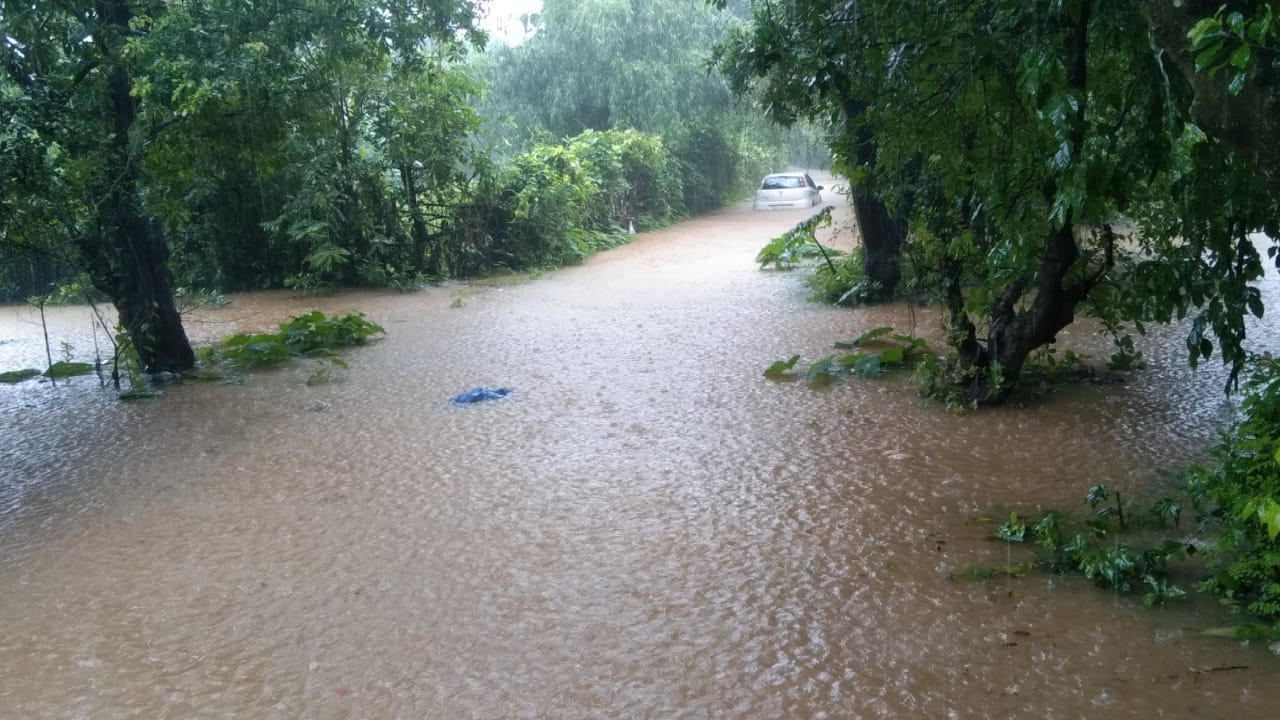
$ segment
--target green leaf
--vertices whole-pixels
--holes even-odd
[[[1231,55],[1230,64],[1243,70],[1249,63],[1251,56],[1251,45],[1243,44]]]
[[[895,341],[901,343],[908,352],[913,352],[918,349],[927,347],[926,341],[922,338],[899,334],[894,334],[889,337]]]
[[[858,345],[872,341],[890,334],[894,331],[892,327],[878,327],[865,332],[852,341],[852,345]]]
[[[1070,164],[1072,155],[1071,146],[1069,142],[1064,141],[1059,147],[1054,156],[1052,165],[1055,170],[1063,170]]]
[[[1256,512],[1258,520],[1266,527],[1269,538],[1274,541],[1280,533],[1280,504],[1269,498],[1259,503]]]
[[[1192,49],[1197,50],[1208,40],[1221,35],[1221,25],[1219,20],[1214,17],[1207,17],[1198,21],[1187,34],[1188,39],[1190,40]]]
[[[1245,23],[1243,13],[1236,11],[1229,13],[1227,20],[1227,25],[1231,32],[1238,36],[1243,34]]]
[[[833,375],[838,371],[838,367],[832,358],[826,358],[811,365],[806,372],[806,380],[811,384],[815,384],[819,385],[828,383]]]
[[[797,364],[800,359],[801,355],[795,355],[784,361],[776,361],[765,370],[763,374],[765,378],[776,379],[781,378]]]
[[[854,364],[854,370],[865,377],[874,377],[882,374],[882,361],[880,355],[871,355],[861,359]]]
[[[889,364],[900,363],[904,361],[906,352],[905,348],[899,347],[896,347],[885,350],[879,354],[880,361],[885,364]]]
[[[1215,60],[1223,48],[1223,42],[1219,39],[1208,43],[1204,49],[1199,51],[1195,59],[1195,66],[1198,71],[1209,69],[1214,66]]]
[[[1090,506],[1095,508],[1100,503],[1109,499],[1109,490],[1105,485],[1097,484],[1089,488],[1086,494],[1086,501]]]
[[[1264,305],[1260,295],[1255,292],[1250,294],[1246,301],[1248,306],[1249,312],[1259,319],[1263,317],[1264,311]]]
[[[1023,543],[1026,539],[1027,531],[1027,527],[1024,521],[1020,519],[1016,512],[1011,512],[1009,520],[997,527],[995,535],[998,539],[1003,540],[1009,543]]]
[[[840,365],[847,368],[852,368],[860,361],[867,357],[867,355],[863,353],[853,353],[842,356],[835,361]]]
[[[1228,85],[1229,92],[1233,95],[1237,95],[1242,91],[1247,79],[1247,74],[1244,72],[1234,73]]]

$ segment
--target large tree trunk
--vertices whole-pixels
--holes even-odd
[[[195,359],[174,301],[170,272],[167,264],[168,249],[158,228],[144,216],[138,191],[139,164],[130,147],[131,130],[136,119],[131,78],[119,55],[120,47],[108,48],[105,44],[128,33],[131,13],[125,0],[98,0],[95,7],[104,31],[94,42],[104,43],[104,63],[107,69],[106,104],[113,130],[102,171],[106,184],[99,199],[96,231],[80,237],[79,247],[94,285],[111,298],[145,372],[184,372],[194,367]]]
[[[340,230],[344,249],[351,251],[351,260],[341,267],[341,282],[353,285],[358,282],[358,265],[369,256],[369,247],[363,224],[359,222],[360,212],[359,188],[354,176],[355,154],[355,131],[356,119],[347,104],[355,100],[343,94],[339,104],[340,140],[338,195],[337,205],[340,216]]]
[[[903,219],[890,214],[882,198],[860,183],[852,187],[851,202],[864,253],[864,271],[867,278],[876,284],[870,299],[882,302],[893,298],[902,273],[901,257],[906,235],[906,224]],[[859,166],[873,168],[876,163],[876,144],[871,132],[860,119],[866,104],[856,99],[846,97],[841,100],[846,132],[852,133],[854,141],[854,158]]]
[[[1073,322],[1075,308],[1113,265],[1114,236],[1108,226],[1103,229],[1106,249],[1102,267],[1092,273],[1071,275],[1079,257],[1075,225],[1069,216],[1062,225],[1051,230],[1042,249],[1032,291],[1034,299],[1021,310],[1018,306],[1028,286],[1024,281],[1015,281],[1004,287],[989,315],[989,335],[984,347],[977,339],[975,326],[964,311],[958,272],[954,273],[948,289],[952,331],[955,335],[961,370],[967,371],[961,389],[966,398],[978,404],[986,405],[1004,403],[1013,391],[1027,358],[1035,349],[1055,341],[1057,333]],[[1086,2],[1064,37],[1067,66],[1067,86],[1078,91],[1079,97],[1086,98],[1088,33],[1091,5]],[[1069,134],[1072,156],[1077,156],[1084,144],[1086,102],[1078,103]],[[1056,184],[1045,188],[1046,201],[1052,202],[1057,190]]]
[[[1247,81],[1239,93],[1234,95],[1228,90],[1228,73],[1219,73],[1214,76],[1197,71],[1187,34],[1200,19],[1212,16],[1225,0],[1186,0],[1176,3],[1171,0],[1138,0],[1137,4],[1164,50],[1169,63],[1188,84],[1195,95],[1191,110],[1192,120],[1204,131],[1230,148],[1241,161],[1257,174],[1272,196],[1280,199],[1280,67],[1273,64],[1277,59],[1274,54],[1255,46]]]
[[[438,248],[432,248],[430,260],[428,263],[427,252],[429,234],[418,195],[416,173],[411,163],[403,162],[398,166],[405,191],[406,201],[411,217],[412,256],[415,270],[421,274],[425,269],[432,275],[440,275],[440,260]]]

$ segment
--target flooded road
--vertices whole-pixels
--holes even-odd
[[[406,295],[361,293],[316,300],[275,293],[234,297],[231,306],[188,316],[195,340],[266,327],[307,310],[362,311],[387,329],[387,338],[345,355],[352,368],[330,381],[308,385],[310,363],[255,374],[243,384],[173,386],[154,404],[120,404],[83,377],[68,387],[0,386],[0,718],[442,718],[1273,718],[1280,664],[1265,648],[1200,637],[1197,628],[1232,621],[1212,607],[1192,603],[1155,611],[1075,579],[1036,574],[1011,582],[963,583],[949,578],[966,565],[1016,560],[1005,545],[990,541],[994,518],[1046,504],[1077,508],[1087,487],[1100,481],[1135,497],[1211,443],[1225,411],[1220,374],[1186,370],[1177,331],[1146,340],[1151,369],[1122,386],[1064,388],[1040,405],[956,416],[918,400],[904,379],[841,382],[826,390],[761,378],[763,367],[797,352],[812,360],[870,327],[889,325],[937,337],[938,310],[900,306],[852,312],[808,303],[798,274],[762,272],[751,261],[763,242],[807,216],[802,210],[760,214],[741,207],[639,237],[634,244],[528,282],[457,285]],[[0,368],[41,365],[44,350],[28,310],[4,309]],[[62,336],[83,356],[93,346],[83,308],[52,311],[54,353]],[[453,408],[447,398],[475,385],[509,385],[516,395],[497,404]],[[1105,358],[1107,342],[1083,327],[1063,334],[1062,345]]]

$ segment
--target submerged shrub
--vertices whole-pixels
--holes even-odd
[[[1280,620],[1280,361],[1270,358],[1259,358],[1254,360],[1238,420],[1223,436],[1213,451],[1214,464],[1193,469],[1189,482],[1193,500],[1205,508],[1201,516],[1201,525],[1216,532],[1207,553],[1210,562],[1221,571],[1202,585],[1227,602],[1268,620]]]
[[[865,276],[863,250],[859,247],[852,251],[832,260],[828,263],[817,264],[805,280],[812,292],[813,298],[818,301],[843,306],[856,306],[864,303],[874,296],[876,284]]]
[[[301,357],[331,357],[336,364],[343,365],[333,355],[337,348],[361,344],[375,335],[386,333],[382,327],[366,319],[362,312],[335,318],[328,318],[318,310],[279,324],[279,333],[251,334],[238,334],[226,337],[220,345],[202,352],[205,360],[214,362],[228,360],[249,367]]]

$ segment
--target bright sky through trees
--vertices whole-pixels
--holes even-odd
[[[541,12],[542,0],[488,0],[486,14],[480,25],[492,34],[495,39],[499,39],[509,44],[517,43],[524,38],[524,27],[520,20],[520,15]]]

